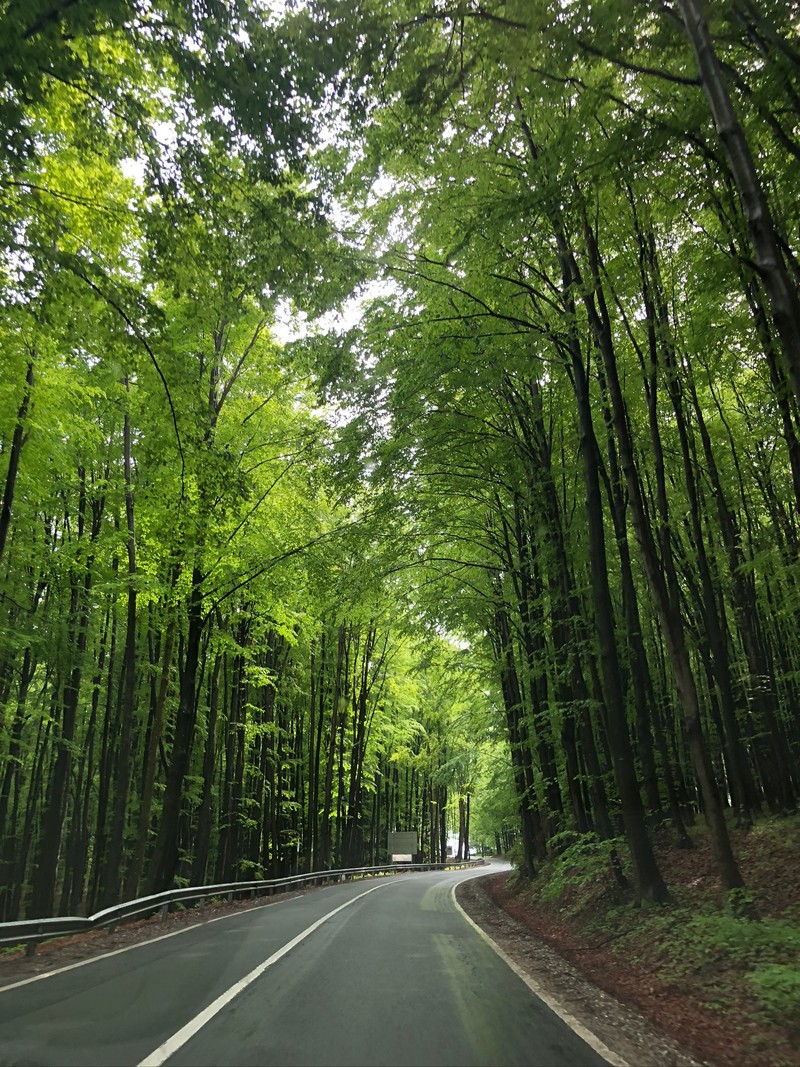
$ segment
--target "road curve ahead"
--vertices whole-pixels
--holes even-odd
[[[434,872],[347,883],[217,920],[67,970],[0,990],[0,1067],[47,1065],[214,1067],[257,1065],[332,1067],[515,1065],[536,1067],[599,1067],[607,1062],[537,998],[466,920],[453,902],[453,886],[474,872]]]

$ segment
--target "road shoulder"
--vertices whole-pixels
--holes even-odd
[[[561,1014],[570,1016],[622,1060],[636,1067],[702,1067],[702,1063],[690,1055],[645,1017],[625,1005],[590,982],[556,952],[536,937],[529,929],[498,906],[488,894],[485,877],[474,877],[460,883],[456,889],[456,900],[469,917],[536,986],[540,987],[550,1000],[558,1004]]]

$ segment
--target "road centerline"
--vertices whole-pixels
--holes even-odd
[[[289,941],[227,990],[140,1062],[136,1067],[161,1067],[167,1059],[182,1047],[239,994],[254,982],[270,967],[334,916],[367,895],[387,885],[396,884],[393,880],[372,887],[364,892],[346,901],[321,917]]]

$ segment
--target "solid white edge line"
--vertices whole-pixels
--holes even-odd
[[[175,931],[157,936],[144,941],[100,954],[65,966],[20,980],[0,987],[0,994],[36,982],[136,949],[145,947],[175,936],[199,929],[216,922],[229,918],[239,917],[253,911],[272,906],[294,898],[283,898],[256,905],[250,908],[237,912],[201,920]]]
[[[464,918],[494,951],[529,988],[535,996],[539,999],[588,1045],[613,1067],[632,1067],[629,1063],[607,1046],[572,1015],[567,1011],[515,962],[503,950],[466,912],[457,900],[455,891],[458,885],[454,885],[451,890],[454,905]]]
[[[297,935],[222,994],[202,1011],[139,1063],[136,1067],[159,1067],[187,1042],[231,1001],[258,978],[270,967],[340,911],[373,892],[387,885],[396,884],[394,880],[383,882],[348,900],[323,916]]]

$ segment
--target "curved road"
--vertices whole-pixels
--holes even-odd
[[[346,883],[205,923],[73,967],[0,989],[0,1065],[124,1065],[159,1066],[294,1065],[351,1067],[524,1065],[528,1067],[598,1067],[607,1063],[529,990],[459,911],[453,897],[454,886],[474,871],[411,874]]]

